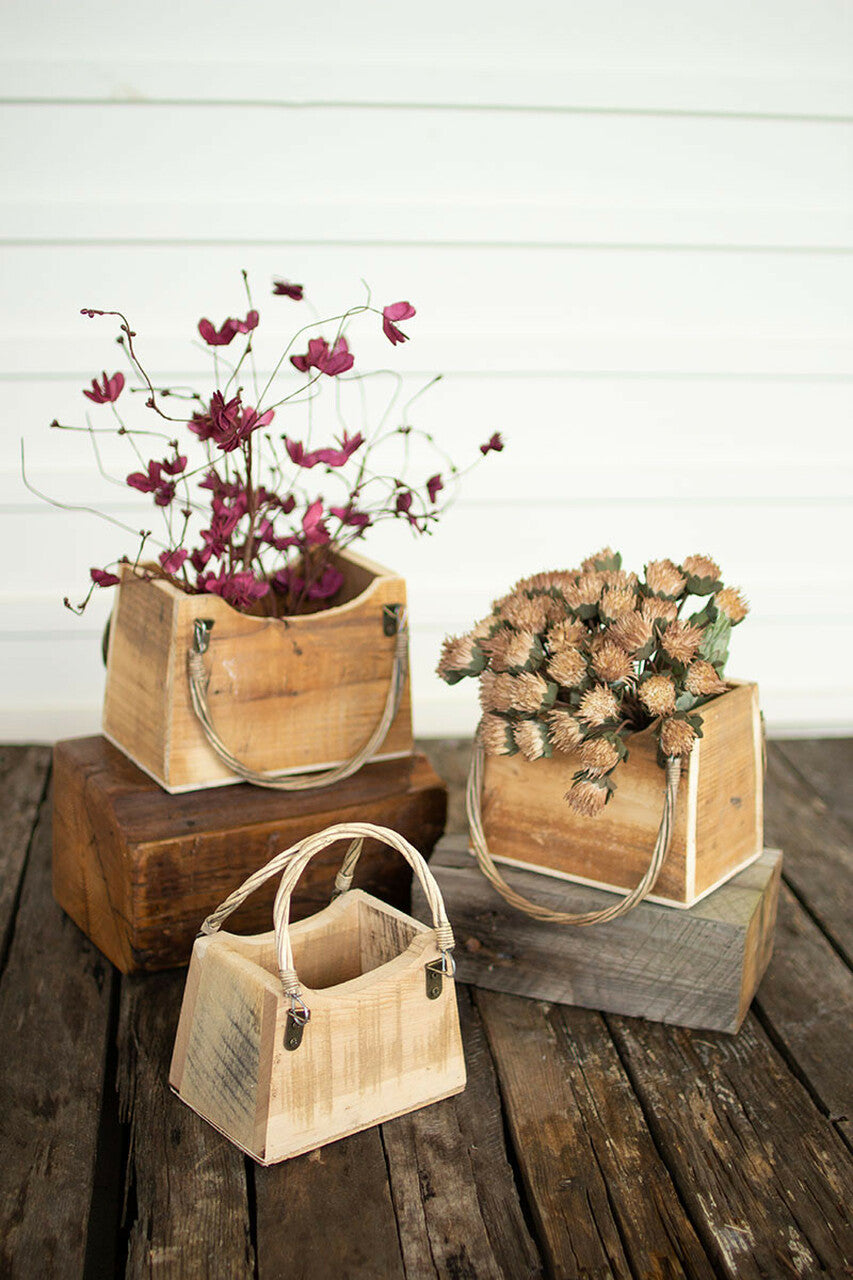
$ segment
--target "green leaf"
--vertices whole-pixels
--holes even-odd
[[[699,655],[713,664],[721,672],[728,658],[728,650],[731,628],[730,622],[721,612],[716,619],[706,630],[699,648]]]
[[[685,691],[676,698],[676,711],[689,711],[697,704],[697,696]]]

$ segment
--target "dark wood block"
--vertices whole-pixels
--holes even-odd
[[[53,889],[58,903],[122,972],[160,969],[187,963],[201,921],[250,874],[293,843],[338,821],[368,821],[400,831],[427,857],[444,829],[448,794],[424,755],[366,765],[355,777],[314,792],[280,793],[243,784],[170,796],[101,736],[59,742],[54,749],[54,824]],[[366,841],[355,883],[394,905],[408,909],[411,875],[408,865],[387,847]],[[307,868],[293,900],[293,919],[309,915],[327,904],[344,849],[341,844],[317,856]],[[272,927],[271,907],[277,880],[264,885],[232,918],[234,932],[264,932]]]
[[[737,1032],[770,959],[778,900],[782,854],[767,849],[757,861],[692,907],[679,909],[645,901],[624,917],[603,924],[581,927],[539,922],[507,905],[480,872],[461,835],[443,838],[429,865],[441,889],[457,941],[456,954],[459,980],[490,990],[701,1029]],[[527,871],[511,871],[511,882],[523,895],[559,911],[580,912],[600,909],[615,900],[610,893]],[[413,914],[425,920],[426,906],[418,885],[414,887]]]

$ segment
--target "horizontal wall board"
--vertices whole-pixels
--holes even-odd
[[[853,374],[850,298],[853,288],[853,255],[598,249],[476,249],[381,246],[269,249],[131,247],[25,248],[0,249],[0,374],[79,373],[110,361],[113,322],[81,318],[80,307],[122,307],[139,335],[138,348],[152,369],[167,378],[173,370],[210,366],[209,353],[192,345],[199,315],[220,319],[245,307],[238,268],[246,266],[266,307],[255,339],[259,366],[268,368],[297,324],[311,321],[311,311],[284,298],[266,302],[271,275],[279,273],[305,283],[321,317],[363,301],[361,277],[370,282],[377,305],[408,297],[419,310],[407,329],[412,341],[392,352],[375,316],[361,317],[350,333],[358,368],[394,368],[402,372],[560,372],[727,373],[828,376]]]
[[[358,113],[346,108],[277,112],[262,108],[151,107],[142,118],[133,107],[0,106],[0,159],[16,179],[0,200],[0,236],[5,240],[65,242],[121,241],[378,243],[739,245],[851,248],[853,243],[853,125],[793,121],[432,111]],[[243,155],[252,180],[223,183],[222,155]],[[95,180],[106,154],[109,170]]]
[[[146,3],[145,18],[105,0],[87,0],[85,22],[76,7],[37,0],[4,13],[2,84],[8,97],[146,102],[159,99],[220,101],[492,104],[562,108],[586,107],[673,111],[850,114],[850,7],[842,0],[764,0],[747,6],[728,0],[709,6],[701,0],[654,0],[634,7],[621,0],[600,0],[594,7],[576,0],[539,0],[527,6],[472,0],[464,5],[438,0],[420,8],[379,0],[367,7],[329,0],[319,18],[315,10],[255,0],[250,19],[223,0],[189,0],[178,7],[161,0]]]

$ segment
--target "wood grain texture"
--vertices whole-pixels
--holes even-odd
[[[782,756],[817,793],[834,816],[849,826],[853,826],[853,738],[836,738],[832,739],[794,740],[778,741],[773,743],[772,750]]]
[[[55,752],[54,892],[60,904],[120,969],[126,972],[187,963],[200,922],[246,877],[286,847],[334,822],[367,820],[396,829],[428,857],[445,824],[446,789],[423,756],[369,764],[354,777],[317,792],[279,794],[245,784],[171,797],[101,736],[58,743]],[[411,872],[402,860],[377,842],[368,841],[359,863],[358,884],[400,906],[408,902]],[[333,848],[313,859],[294,896],[294,919],[313,913],[328,902],[340,861],[340,850]],[[260,890],[234,915],[235,928],[256,932],[268,928],[275,886],[271,883]]]
[[[130,1127],[128,1182],[135,1192],[136,1216],[129,1226],[127,1278],[209,1277],[213,1280],[250,1280],[254,1273],[244,1158],[236,1149],[169,1092],[167,1076],[183,989],[182,973],[123,980],[121,998],[118,1077],[122,1109]]]
[[[594,820],[575,813],[563,798],[580,766],[576,753],[556,753],[552,758],[529,762],[521,756],[486,758],[482,804],[485,835],[493,857],[617,889],[632,889],[648,867],[660,825],[665,783],[657,758],[657,744],[650,729],[631,736],[629,758],[619,766],[616,792],[603,814]],[[702,707],[703,734],[683,771],[669,852],[654,888],[653,900],[687,905],[758,853],[764,845],[760,790],[760,729],[757,686],[745,683]]]
[[[338,764],[355,755],[379,722],[388,696],[396,641],[382,630],[384,605],[406,605],[405,581],[388,571],[348,552],[337,559],[348,580],[342,589],[342,603],[321,613],[281,619],[242,614],[215,595],[188,595],[164,580],[147,581],[125,570],[110,634],[103,722],[104,734],[170,792],[220,785],[234,777],[210,748],[191,705],[186,665],[196,618],[212,619],[213,627],[205,665],[209,678],[207,694],[214,726],[232,754],[253,770],[298,772]],[[407,682],[398,713],[376,758],[406,754],[412,747],[410,695]]]
[[[722,1274],[740,1280],[771,1276],[809,1277],[821,1274],[844,1275],[853,1256],[853,1230],[848,1211],[853,1182],[853,1156],[776,1054],[754,1017],[748,1018],[738,1038],[711,1037],[636,1020],[610,1017],[608,1023],[641,1103],[651,1133],[678,1186],[684,1204],[713,1263]]]
[[[3,798],[4,837],[0,858],[0,957],[5,955],[14,916],[18,892],[36,817],[42,800],[50,763],[50,748],[30,746],[1,746],[0,751],[0,794]]]
[[[714,1273],[646,1127],[642,1113],[600,1016],[586,1011],[553,1009],[535,1002],[483,991],[475,995],[501,1082],[510,1131],[550,1274],[559,1277],[712,1277]]]
[[[441,888],[456,934],[459,979],[483,988],[656,1019],[671,1023],[735,1032],[740,1025],[770,956],[782,855],[772,850],[691,909],[677,910],[646,902],[618,920],[584,929],[542,924],[511,908],[492,889],[467,852],[465,839],[445,836],[430,864]],[[610,894],[528,871],[512,871],[511,880],[522,893],[557,910],[584,911],[599,908],[613,899]],[[413,909],[420,918],[426,918],[424,901],[417,886],[413,890]]]
[[[36,830],[24,878],[12,941],[0,986],[0,1024],[3,1028],[3,1051],[0,1055],[0,1150],[0,1273],[13,1277],[70,1280],[83,1274],[94,1175],[113,976],[107,963],[52,902],[50,894],[50,820],[43,815]]]

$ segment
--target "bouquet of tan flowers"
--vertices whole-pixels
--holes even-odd
[[[613,773],[628,754],[631,733],[653,726],[661,757],[686,757],[703,729],[698,707],[727,689],[723,679],[731,628],[745,618],[748,608],[740,589],[722,585],[719,566],[706,555],[691,555],[679,564],[665,558],[646,564],[643,577],[622,570],[621,555],[607,548],[583,561],[580,569],[539,573],[519,581],[509,593],[493,603],[491,613],[462,637],[449,637],[444,643],[437,673],[450,685],[467,676],[479,677],[482,714],[479,732],[484,751],[494,756],[521,753],[531,761],[558,751],[575,752],[581,765],[565,798],[579,814],[600,814],[615,788]],[[698,597],[691,613],[682,617],[690,599]]]

